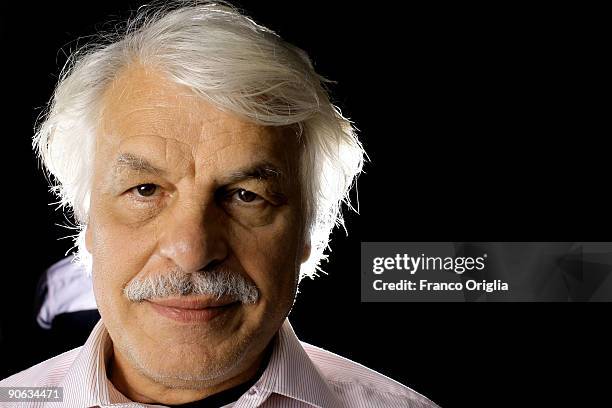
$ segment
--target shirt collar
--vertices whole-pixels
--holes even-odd
[[[286,318],[274,339],[275,344],[267,368],[254,386],[268,393],[275,393],[307,403],[316,407],[340,407],[340,404],[319,371],[310,359],[296,335],[288,319]],[[101,406],[126,407],[142,406],[145,404],[136,404],[128,399],[117,390],[108,379],[106,373],[107,362],[112,352],[112,341],[101,319],[93,329],[88,339],[78,354],[62,383],[66,393],[77,396],[76,406],[93,407]],[[158,405],[145,405],[153,408]]]
[[[107,378],[107,363],[112,351],[112,341],[101,319],[94,327],[88,339],[79,352],[61,385],[64,387],[65,392],[77,397],[75,406],[84,407],[113,406],[123,406],[134,403],[119,392]]]
[[[275,345],[268,366],[255,386],[270,392],[279,394],[307,403],[316,407],[335,408],[341,405],[317,368],[313,363],[297,337],[288,319],[285,319],[275,339]]]

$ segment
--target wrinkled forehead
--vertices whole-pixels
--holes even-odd
[[[179,165],[188,161],[205,162],[218,159],[244,161],[250,156],[280,162],[277,164],[292,170],[299,160],[298,144],[295,134],[287,128],[264,126],[243,119],[234,114],[222,111],[188,88],[169,81],[162,73],[143,66],[135,66],[121,72],[104,93],[101,106],[102,112],[97,141],[97,152],[107,156],[126,151],[130,151],[144,155],[163,155],[168,165]]]

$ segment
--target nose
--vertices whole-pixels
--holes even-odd
[[[190,203],[176,206],[172,209],[168,209],[168,214],[162,222],[158,239],[158,251],[161,256],[168,259],[187,273],[191,273],[206,269],[210,265],[221,262],[227,257],[229,252],[226,237],[222,211],[215,206],[214,202],[205,205]]]

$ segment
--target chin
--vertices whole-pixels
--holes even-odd
[[[122,354],[127,358],[130,364],[146,377],[156,382],[172,388],[197,389],[217,384],[231,377],[241,370],[249,351],[250,340],[245,339],[241,341],[222,345],[211,349],[210,344],[178,344],[173,347],[156,347],[146,348],[129,345],[120,349]]]

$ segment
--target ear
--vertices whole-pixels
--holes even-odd
[[[302,251],[301,263],[303,263],[307,261],[310,256],[311,252],[311,247],[310,240],[307,240],[307,243],[305,243]]]

